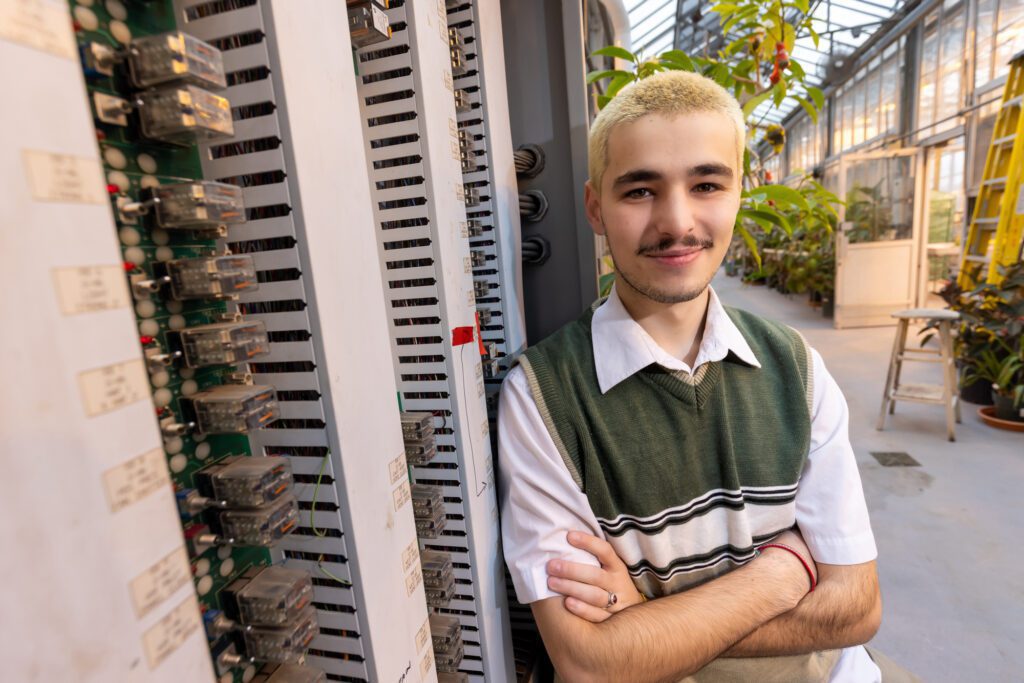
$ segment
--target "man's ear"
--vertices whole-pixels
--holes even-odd
[[[592,183],[589,179],[585,184],[585,205],[587,218],[594,233],[598,235],[605,235],[605,231],[601,213],[600,197],[593,187]]]

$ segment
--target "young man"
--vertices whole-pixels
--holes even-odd
[[[520,601],[530,604],[558,674],[566,681],[802,681],[877,682],[888,663],[860,647],[876,633],[882,613],[875,568],[876,550],[847,428],[847,406],[821,359],[792,328],[724,307],[709,285],[729,246],[740,198],[745,129],[737,100],[713,82],[692,73],[666,72],[646,79],[621,92],[597,117],[590,132],[590,179],[585,188],[588,217],[595,233],[605,236],[616,265],[617,283],[609,298],[525,353],[505,382],[501,396],[499,431],[504,553]],[[884,681],[901,680],[896,668]]]

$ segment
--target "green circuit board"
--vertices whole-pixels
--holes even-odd
[[[144,216],[128,220],[118,211],[118,202],[137,201],[145,188],[155,185],[203,178],[197,145],[179,146],[146,140],[140,133],[136,117],[129,115],[127,127],[102,122],[95,107],[94,92],[129,99],[135,91],[120,64],[110,77],[90,68],[84,55],[92,42],[122,51],[127,40],[177,29],[171,1],[131,2],[69,2],[78,44],[83,56],[83,74],[90,102],[93,106],[97,138],[128,277],[154,277],[154,263],[175,259],[219,254],[217,239],[186,232],[154,230]],[[169,349],[168,331],[216,322],[227,310],[226,303],[214,301],[170,301],[154,296],[135,300],[140,342],[145,350]],[[220,590],[252,566],[271,564],[270,552],[265,549],[221,546],[190,557],[202,610],[220,609]],[[244,435],[210,435],[205,438],[188,435],[169,439],[165,443],[168,465],[176,491],[195,488],[195,472],[229,455],[250,455],[248,438]],[[157,418],[184,422],[180,401],[183,397],[226,382],[226,375],[237,370],[231,367],[189,369],[172,366],[151,375]],[[204,528],[199,517],[182,522],[186,538]],[[233,680],[242,681],[243,668],[233,669]]]

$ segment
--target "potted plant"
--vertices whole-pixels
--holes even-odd
[[[964,382],[972,384],[981,380],[990,384],[996,417],[1003,420],[1024,421],[1021,415],[1021,407],[1024,400],[1024,338],[1021,338],[1018,349],[1004,348],[1007,353],[1001,357],[994,349],[984,349],[964,376]]]
[[[1024,331],[1024,263],[1019,262],[1000,269],[1001,279],[998,283],[985,283],[968,292],[961,291],[954,281],[940,293],[952,309],[960,313],[960,319],[955,329],[954,356],[961,373],[961,399],[970,402],[989,406],[992,401],[991,383],[1003,383],[1002,394],[1013,394],[1016,390],[1007,377],[1004,382],[998,382],[1004,362],[1012,366],[1011,358],[1019,357]],[[925,336],[922,345],[932,336],[937,323],[926,325],[922,332]],[[1024,383],[1019,367],[1016,376],[1016,384]]]

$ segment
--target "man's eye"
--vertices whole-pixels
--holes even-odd
[[[720,187],[712,183],[703,183],[696,186],[694,190],[700,193],[712,192],[718,189]]]
[[[627,192],[624,197],[631,198],[644,198],[651,195],[650,191],[646,188],[637,188]]]

